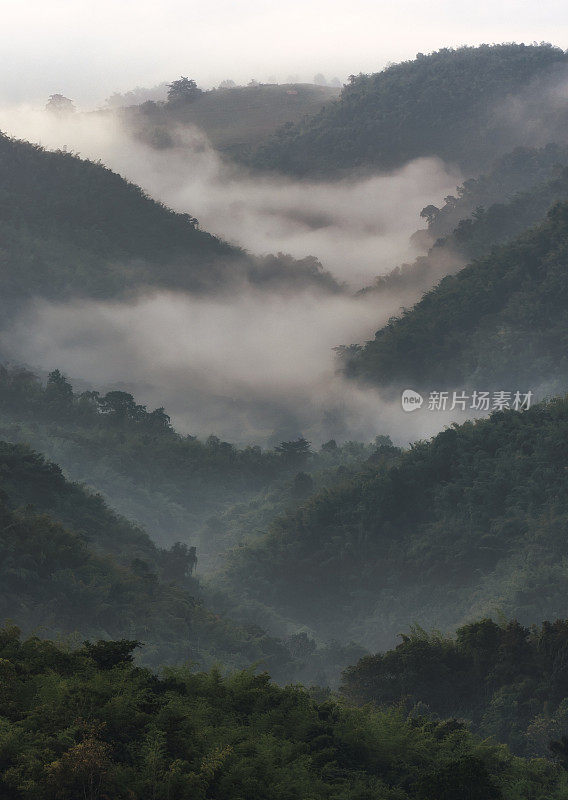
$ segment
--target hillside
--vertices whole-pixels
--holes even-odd
[[[428,219],[428,229],[417,231],[414,236],[424,247],[434,240],[426,255],[418,256],[414,262],[401,264],[386,274],[377,277],[371,285],[362,289],[360,293],[398,293],[410,288],[414,293],[429,291],[444,276],[454,273],[466,263],[490,254],[494,246],[512,241],[527,229],[544,220],[552,206],[568,200],[568,149],[554,145],[539,149],[520,149],[497,162],[493,170],[477,179],[472,179],[457,188],[457,196],[447,196],[441,209],[431,205],[422,210],[422,216]],[[357,347],[350,347],[344,353],[350,357],[358,353]]]
[[[414,306],[391,320],[363,347],[349,348],[346,369],[347,375],[398,391],[403,384],[427,390],[475,388],[500,390],[512,388],[553,393],[563,392],[568,385],[568,364],[565,359],[568,330],[566,319],[568,284],[566,271],[568,220],[568,203],[558,203],[549,213],[545,221],[507,244],[495,248],[485,257],[474,262],[456,274],[446,277]],[[515,224],[517,207],[513,202],[509,219]],[[465,228],[464,239],[476,231]],[[482,230],[485,222],[480,218],[477,228]],[[529,210],[534,198],[527,194]]]
[[[567,546],[564,531],[568,519],[566,454],[568,442],[568,400],[560,399],[523,412],[501,411],[488,419],[450,427],[430,441],[418,443],[391,463],[310,497],[296,512],[282,517],[273,524],[262,541],[234,550],[226,578],[247,591],[250,597],[311,628],[321,636],[351,638],[373,649],[392,645],[397,634],[413,623],[447,630],[469,619],[496,613],[517,617],[523,624],[564,616],[565,608]]]
[[[317,114],[294,125],[285,126],[258,148],[248,161],[255,167],[298,175],[335,176],[349,170],[392,169],[421,156],[436,156],[458,165],[467,172],[474,173],[486,167],[498,156],[518,145],[538,145],[557,139],[565,139],[566,110],[549,100],[549,87],[564,74],[568,58],[563,51],[550,45],[526,45],[506,44],[441,50],[428,55],[419,54],[414,60],[389,66],[376,74],[353,76],[337,102],[329,104]],[[519,119],[519,105],[523,107],[525,119]]]
[[[168,550],[158,549],[145,532],[114,513],[100,497],[90,494],[80,485],[67,482],[58,467],[25,447],[0,442],[0,620],[9,619],[28,632],[41,630],[44,635],[105,638],[135,637],[144,639],[147,645],[144,654],[145,661],[155,665],[192,660],[206,665],[221,660],[226,665],[245,666],[257,659],[268,662],[278,675],[289,674],[292,659],[284,647],[258,630],[252,632],[234,625],[209,611],[199,599],[201,589],[192,574],[196,556],[189,548],[177,545]]]
[[[534,193],[537,187],[541,187],[560,177],[561,170],[568,165],[568,145],[561,145],[550,142],[546,146],[538,148],[517,147],[496,160],[487,171],[477,177],[465,180],[462,185],[457,187],[456,194],[444,198],[444,204],[439,208],[428,206],[421,214],[428,220],[428,232],[434,240],[448,235],[458,226],[461,220],[468,218],[479,208],[487,209],[495,205],[506,205],[518,196]]]
[[[477,734],[504,742],[519,754],[550,756],[552,751],[567,763],[566,738],[562,739],[568,720],[566,650],[568,642],[568,620],[558,620],[528,629],[517,622],[496,623],[488,618],[459,628],[454,637],[446,637],[437,632],[429,634],[419,628],[402,635],[402,640],[394,650],[367,656],[344,672],[341,692],[348,700],[359,704],[372,703],[380,707],[395,705],[413,714],[433,718],[456,718],[471,725]]]
[[[164,409],[146,410],[129,393],[116,391],[100,394],[95,391],[74,392],[68,380],[55,370],[44,382],[27,370],[0,367],[0,438],[17,443],[27,443],[60,465],[72,479],[83,482],[106,498],[113,508],[144,527],[158,543],[169,546],[179,540],[198,548],[200,572],[209,571],[227,549],[254,531],[256,524],[248,517],[242,526],[235,522],[246,516],[247,505],[251,503],[253,513],[274,514],[281,503],[297,502],[308,489],[303,485],[302,474],[310,487],[336,481],[346,472],[357,469],[372,455],[374,447],[362,445],[329,446],[315,453],[305,440],[283,444],[279,449],[263,450],[257,446],[239,448],[212,435],[204,441],[175,432]]]
[[[560,800],[567,795],[566,773],[557,765],[543,759],[529,761],[512,756],[505,747],[479,740],[457,724],[405,719],[399,711],[350,708],[331,699],[314,699],[301,687],[278,688],[267,676],[247,671],[223,678],[217,670],[198,674],[187,668],[168,670],[161,677],[131,665],[136,641],[88,642],[73,651],[36,638],[20,641],[17,630],[5,629],[0,632],[0,658],[4,690],[0,695],[2,746],[0,753],[0,791],[6,800],[73,800],[78,797],[111,797],[115,800],[165,800],[169,798],[241,800],[245,798],[336,800],[379,798],[388,800],[453,800],[458,797],[470,800]]]
[[[256,284],[316,284],[325,290],[338,291],[338,285],[313,258],[295,261],[289,257],[272,256],[257,259],[199,229],[197,221],[188,215],[175,213],[149,197],[139,188],[103,166],[61,151],[53,152],[0,134],[0,297],[5,313],[23,299],[38,296],[53,299],[87,296],[101,299],[128,295],[147,286],[190,290],[194,292],[217,291],[249,281]]]
[[[339,88],[320,86],[309,84],[260,84],[253,86],[244,86],[206,91],[186,103],[148,102],[121,110],[121,116],[141,139],[157,147],[167,147],[176,141],[181,127],[196,126],[205,132],[214,148],[223,154],[238,158],[247,154],[282,125],[299,123],[305,115],[313,115],[320,111],[325,104],[337,98],[340,92]]]

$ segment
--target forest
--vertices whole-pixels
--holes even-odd
[[[531,43],[469,44],[379,60],[340,83],[297,76],[205,80],[186,62],[154,77],[154,89],[117,85],[104,108],[55,85],[41,110],[23,102],[0,110],[0,796],[13,800],[560,800],[568,798],[568,142],[568,50],[530,38]],[[421,392],[522,391],[531,403],[430,413],[427,401],[416,415],[401,407],[401,390]],[[232,34],[215,45],[221,53],[241,25],[217,19]],[[248,48],[240,41],[235,76]],[[271,22],[272,49],[282,29]],[[290,29],[300,42],[305,25]]]
[[[489,254],[477,259],[455,274],[446,276],[423,296],[415,306],[406,309],[375,333],[375,338],[364,345],[346,349],[345,370],[348,375],[386,387],[398,387],[408,384],[429,389],[481,386],[495,389],[504,385],[546,387],[549,394],[561,392],[566,383],[565,271],[568,204],[559,201],[549,211],[545,221],[525,231],[511,241],[492,248]],[[506,219],[507,208],[500,214],[493,206],[486,214],[481,211],[473,225],[460,224],[453,235],[455,241],[464,242],[466,249],[489,229],[494,219]],[[522,197],[512,202],[511,215],[515,216],[522,204]]]
[[[219,671],[197,672],[188,667],[168,668],[160,677],[131,663],[139,643],[133,640],[86,642],[75,648],[31,638],[22,640],[16,627],[0,632],[0,665],[3,691],[0,697],[0,785],[4,797],[31,800],[73,800],[78,797],[148,798],[225,798],[229,800],[309,798],[319,799],[452,800],[460,796],[469,800],[510,800],[529,796],[535,800],[554,800],[566,797],[567,775],[561,767],[544,759],[523,760],[503,746],[481,740],[458,724],[406,718],[397,710],[359,709],[313,694],[298,686],[278,687],[265,675],[243,670],[225,678]]]
[[[342,175],[349,170],[386,169],[397,167],[414,158],[435,155],[458,164],[469,171],[483,170],[498,156],[509,151],[512,138],[523,137],[517,144],[528,146],[539,143],[530,139],[532,119],[538,119],[546,128],[549,141],[563,138],[561,131],[566,122],[563,108],[548,108],[545,99],[549,82],[554,82],[566,63],[566,55],[561,49],[547,45],[502,44],[475,47],[445,48],[427,55],[419,53],[415,59],[391,65],[377,73],[352,75],[337,101],[329,103],[317,114],[308,116],[299,123],[288,123],[252,153],[248,162],[256,168],[300,175]],[[511,134],[511,127],[518,124],[506,114],[507,102],[513,106],[515,95],[527,93],[522,131]]]

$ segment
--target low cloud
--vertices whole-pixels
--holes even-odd
[[[300,286],[292,292],[269,283],[262,289],[245,285],[234,294],[200,297],[183,293],[159,292],[127,302],[104,303],[80,300],[64,303],[33,302],[1,337],[0,346],[13,357],[44,369],[61,368],[72,378],[101,387],[123,388],[151,407],[165,405],[181,430],[201,435],[213,433],[238,442],[268,443],[303,434],[317,443],[332,437],[368,439],[379,433],[390,433],[403,442],[435,431],[408,419],[397,404],[385,404],[374,390],[361,388],[338,375],[333,347],[370,338],[388,318],[418,298],[421,288],[406,282],[384,293],[354,294],[378,275],[420,253],[420,248],[408,241],[418,226],[420,209],[429,202],[438,202],[460,179],[436,159],[420,159],[391,174],[371,176],[362,180],[319,183],[255,176],[223,162],[196,129],[179,131],[176,148],[157,151],[129,136],[113,113],[78,114],[62,119],[30,109],[0,113],[0,129],[51,148],[64,147],[92,159],[99,159],[169,206],[200,218],[202,227],[259,254],[283,251],[300,258],[312,254],[350,289],[342,294]]]

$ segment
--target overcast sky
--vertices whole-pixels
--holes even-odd
[[[249,79],[286,81],[291,75],[300,80],[311,80],[316,72],[345,80],[350,73],[376,71],[390,61],[397,61],[444,46],[507,41],[547,41],[568,48],[568,5],[562,0],[490,0],[415,0],[392,3],[375,0],[289,0],[279,3],[269,0],[160,0],[0,0],[0,99],[2,103],[43,101],[50,93],[62,92],[84,107],[98,104],[114,91],[125,91],[138,85],[149,86],[186,74],[206,88],[226,78],[248,83]]]

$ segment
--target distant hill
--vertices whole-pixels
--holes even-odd
[[[420,244],[426,246],[434,240],[426,255],[417,257],[414,262],[401,264],[386,274],[377,277],[371,285],[363,289],[361,293],[389,293],[402,296],[407,289],[415,294],[430,290],[441,277],[454,273],[469,261],[487,256],[495,246],[512,241],[527,229],[544,220],[552,206],[568,199],[568,158],[568,147],[551,144],[541,149],[519,148],[496,163],[492,170],[476,179],[470,179],[457,188],[456,196],[449,195],[440,209],[430,204],[420,214],[428,220],[428,230],[418,230],[413,237]],[[357,346],[337,350],[350,357],[358,352]]]
[[[333,444],[315,453],[305,439],[289,443],[279,450],[264,450],[256,446],[239,448],[212,435],[203,441],[191,435],[184,436],[174,430],[164,409],[149,410],[138,404],[131,394],[118,391],[100,394],[96,391],[75,392],[67,379],[56,371],[44,382],[25,369],[0,367],[0,438],[17,443],[27,443],[60,465],[72,479],[83,482],[106,498],[113,508],[144,527],[159,544],[169,546],[179,540],[198,547],[200,574],[210,570],[222,554],[235,543],[253,534],[267,514],[274,515],[281,506],[298,502],[316,486],[339,480],[367,460],[376,448],[348,443],[342,447]]]
[[[60,151],[54,152],[0,134],[0,302],[8,309],[23,299],[36,296],[58,299],[80,296],[103,298],[125,296],[145,287],[177,288],[195,292],[219,291],[248,281],[258,285],[317,285],[325,290],[338,291],[340,287],[313,257],[298,261],[286,256],[270,256],[258,259],[199,229],[197,221],[188,215],[176,213],[150,198],[139,188],[103,166]]]
[[[439,208],[430,206],[423,210],[422,216],[428,220],[428,232],[434,240],[451,233],[463,219],[469,218],[479,208],[487,210],[496,204],[504,205],[509,203],[519,195],[534,194],[539,188],[553,180],[559,178],[563,169],[568,165],[568,144],[559,144],[551,142],[545,146],[538,148],[517,147],[496,160],[486,172],[479,176],[465,180],[462,185],[457,187],[456,194],[444,198],[444,204]]]
[[[75,635],[83,638],[140,637],[148,644],[144,654],[147,663],[160,664],[192,660],[206,664],[221,660],[228,665],[243,666],[257,659],[276,655],[275,674],[285,672],[292,660],[283,647],[259,630],[252,633],[233,625],[207,609],[199,599],[199,585],[190,573],[194,565],[192,552],[183,546],[164,551],[154,545],[145,532],[111,511],[100,498],[65,480],[59,468],[25,447],[0,442],[0,620],[10,619],[26,631],[41,631],[50,636]]]
[[[419,443],[383,466],[318,493],[273,524],[263,539],[234,551],[226,576],[255,600],[323,635],[352,639],[374,650],[392,645],[398,633],[414,623],[428,628],[451,629],[467,620],[498,615],[517,619],[524,624],[563,617],[566,607],[568,545],[565,534],[568,517],[568,472],[565,465],[568,442],[568,399],[561,399],[520,412],[502,410],[485,420],[450,427],[429,441]]]
[[[318,113],[297,123],[284,126],[254,152],[248,163],[258,168],[297,175],[337,176],[346,171],[395,168],[417,157],[436,156],[458,165],[467,172],[474,173],[488,166],[494,158],[518,145],[539,145],[558,137],[565,139],[567,109],[550,100],[551,87],[566,74],[568,57],[561,49],[548,45],[529,45],[504,44],[441,50],[428,55],[420,54],[413,60],[389,66],[376,74],[353,76],[337,101],[329,104]]]
[[[222,153],[238,158],[247,154],[282,125],[298,123],[307,115],[313,115],[339,96],[341,89],[310,84],[258,84],[260,85],[210,90],[189,101],[176,103],[150,102],[124,109],[122,116],[144,141],[158,147],[168,146],[175,141],[178,126],[194,125],[204,131],[215,148]]]
[[[446,277],[414,306],[391,320],[362,349],[356,346],[346,351],[346,371],[348,375],[397,392],[402,385],[426,389],[461,388],[475,384],[479,388],[501,389],[510,383],[551,393],[564,391],[568,386],[568,324],[565,316],[568,303],[567,243],[568,229],[568,202],[555,205],[544,222],[472,263],[454,275]],[[466,247],[483,246],[484,236],[492,237],[491,220],[514,227],[527,211],[531,214],[551,199],[551,184],[543,188],[541,196],[528,194],[488,215],[480,214],[476,222],[457,229]],[[566,197],[566,174],[555,184]]]
[[[497,623],[490,619],[484,619],[458,628],[455,637],[447,637],[437,632],[428,633],[418,627],[402,635],[402,641],[392,650],[365,657],[344,672],[342,693],[348,700],[361,704],[373,703],[379,707],[393,705],[402,707],[414,717],[457,719],[472,727],[476,734],[506,743],[518,754],[566,757],[565,733],[568,722],[568,705],[566,698],[568,675],[566,656],[568,641],[568,621],[563,619],[528,628],[514,621]]]

